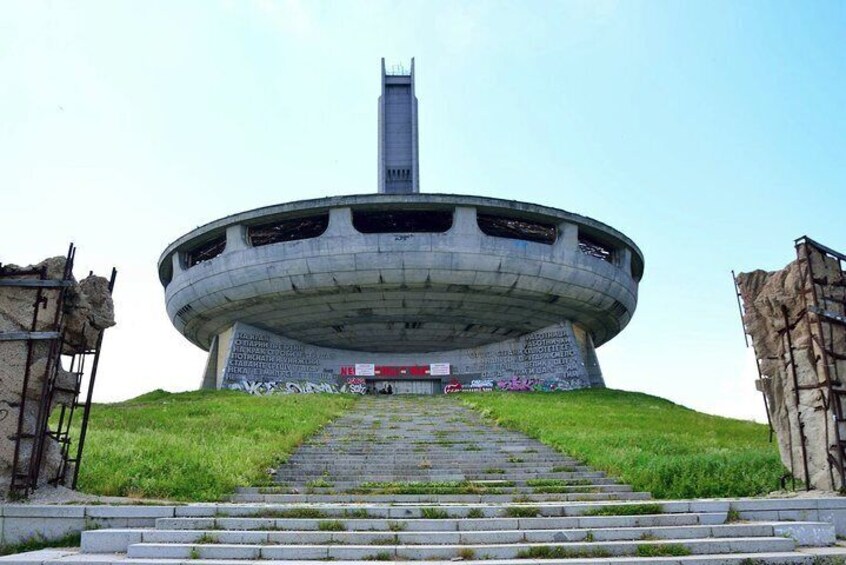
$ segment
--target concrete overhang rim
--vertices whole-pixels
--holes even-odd
[[[367,194],[334,196],[288,202],[266,206],[232,214],[202,225],[178,238],[169,245],[160,256],[157,266],[160,273],[164,261],[185,244],[213,230],[222,229],[247,221],[265,216],[312,209],[317,210],[357,205],[381,204],[396,205],[403,203],[468,205],[478,207],[503,208],[516,208],[520,211],[550,216],[562,221],[568,221],[603,231],[619,239],[637,254],[642,266],[642,271],[646,269],[642,251],[631,239],[622,232],[604,223],[589,217],[557,208],[521,201],[480,196],[442,193],[417,193],[404,195],[386,194]]]

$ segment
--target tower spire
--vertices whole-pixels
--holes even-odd
[[[389,194],[419,193],[418,117],[417,112],[417,99],[415,95],[414,58],[411,59],[410,71],[399,65],[386,70],[385,59],[381,58],[381,94],[378,101],[378,192]]]

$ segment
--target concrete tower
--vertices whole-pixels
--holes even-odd
[[[419,193],[418,121],[414,79],[414,57],[409,72],[402,68],[386,71],[384,57],[381,61],[381,94],[378,101],[378,192],[389,194]]]

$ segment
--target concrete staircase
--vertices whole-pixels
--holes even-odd
[[[375,398],[364,398],[353,412],[333,423],[296,452],[278,471],[272,486],[239,489],[228,504],[177,507],[176,516],[156,520],[155,528],[94,530],[82,533],[82,553],[60,558],[102,565],[123,564],[286,562],[317,561],[464,561],[484,563],[724,563],[812,563],[816,557],[805,549],[835,544],[835,527],[826,521],[738,521],[728,501],[658,502],[523,435],[492,427],[451,398]]]

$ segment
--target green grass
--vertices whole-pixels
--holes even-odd
[[[432,508],[428,507],[426,508],[422,508],[421,511],[422,518],[427,519],[449,519],[450,517],[449,513],[444,510],[437,508]]]
[[[392,554],[388,552],[381,552],[371,555],[367,555],[363,557],[363,560],[370,561],[389,561],[393,560]]]
[[[589,509],[584,515],[587,516],[621,516],[663,514],[661,505],[653,503],[645,503],[643,504],[619,504],[621,505],[606,504]]]
[[[237,486],[260,484],[267,481],[266,469],[277,465],[310,435],[351,406],[356,400],[348,395],[280,395],[261,397],[228,391],[201,391],[175,394],[155,391],[126,402],[93,406],[80,476],[80,490],[94,494],[196,501],[214,501],[231,494]]]
[[[265,509],[257,513],[257,517],[264,518],[299,519],[318,519],[327,517],[326,513],[318,508],[302,507],[295,507],[287,509]]]
[[[337,532],[342,531],[346,531],[346,526],[342,521],[338,520],[324,520],[318,522],[317,527],[318,531],[333,531]]]
[[[780,478],[786,471],[780,461],[776,445],[768,443],[767,427],[760,424],[703,414],[654,396],[606,389],[586,389],[559,393],[490,393],[464,396],[462,402],[481,411],[501,425],[521,431],[559,450],[632,485],[635,490],[651,492],[656,498],[735,497],[762,495],[777,489]]]
[[[678,556],[684,556],[691,555],[691,550],[685,546],[678,544],[642,544],[637,546],[636,555],[640,557],[655,557]]]
[[[565,559],[588,558],[601,558],[610,557],[611,555],[608,551],[598,548],[594,548],[582,550],[575,550],[559,546],[533,546],[528,549],[519,551],[517,555],[517,559]]]
[[[81,534],[77,533],[72,533],[56,539],[46,539],[40,535],[34,535],[24,541],[14,544],[0,544],[0,556],[10,555],[38,550],[48,548],[75,548],[80,546],[80,540]]]

